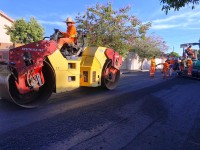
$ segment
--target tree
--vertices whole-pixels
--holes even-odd
[[[135,39],[138,38],[145,37],[146,32],[149,28],[151,24],[149,23],[143,24],[134,16],[127,15],[130,8],[129,6],[122,8],[118,10],[113,10],[111,3],[107,3],[107,5],[101,5],[97,3],[96,6],[87,9],[85,14],[84,15],[80,15],[80,14],[76,17],[77,27],[83,31],[87,33],[87,46],[101,46],[113,48],[123,56],[125,56],[130,48],[131,44],[134,43]]]
[[[131,51],[136,53],[138,55],[141,62],[141,71],[143,68],[143,63],[146,58],[148,60],[154,56],[159,56],[165,52],[168,48],[168,47],[164,41],[160,37],[156,36],[149,36],[144,39],[138,39],[133,45],[133,47]]]
[[[166,15],[171,8],[175,10],[176,11],[178,11],[181,7],[185,7],[186,5],[190,5],[190,4],[192,5],[192,9],[194,9],[195,5],[199,5],[199,0],[160,0],[163,5],[162,10],[164,10],[166,13]]]
[[[181,56],[176,52],[172,52],[168,54],[171,56],[173,56],[178,58],[179,57]]]
[[[198,59],[200,59],[200,49],[199,51],[198,49],[197,54]]]
[[[33,42],[38,41],[42,39],[44,34],[44,28],[39,24],[38,24],[37,20],[34,19],[36,18],[30,18],[30,20],[31,21],[27,22],[22,18],[23,19],[18,19],[13,23],[11,27],[5,25],[5,29],[7,30],[6,34],[10,35],[12,43],[19,43],[26,44],[30,42]]]
[[[28,29],[27,31],[30,36],[29,38],[30,42],[33,42],[38,41],[42,39],[43,39],[44,35],[44,28],[38,23],[36,19],[32,18],[30,18],[30,21],[28,23]]]

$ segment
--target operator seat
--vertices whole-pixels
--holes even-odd
[[[79,49],[78,44],[78,33],[77,36],[76,35],[74,43],[70,43],[69,45],[69,43],[65,43],[62,47],[61,50],[60,50],[64,57],[69,56],[76,55],[76,53],[77,53]]]

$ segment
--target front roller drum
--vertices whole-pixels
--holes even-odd
[[[120,77],[120,71],[112,66],[112,60],[108,59],[105,63],[102,71],[102,77],[101,81],[102,87],[103,87],[109,90],[112,90],[116,88],[118,84]]]
[[[37,107],[45,103],[51,95],[55,87],[55,76],[54,72],[52,68],[48,62],[44,62],[44,67],[43,65],[42,70],[44,77],[45,83],[40,87],[38,91],[30,91],[30,92],[25,94],[21,94],[19,93],[15,83],[15,79],[13,75],[11,74],[5,74],[5,73],[0,75],[0,98],[8,100],[22,107],[28,108],[32,108]]]

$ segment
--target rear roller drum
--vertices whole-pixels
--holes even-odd
[[[51,95],[55,87],[55,77],[54,72],[52,68],[48,62],[44,62],[44,66],[43,66],[42,70],[44,77],[45,83],[36,91],[32,91],[28,93],[24,94],[21,94],[19,93],[15,84],[15,79],[13,75],[10,75],[9,80],[8,78],[9,88],[9,92],[11,97],[11,101],[22,107],[28,108],[32,108],[37,107],[45,103]]]
[[[120,71],[112,66],[112,61],[110,60],[106,60],[106,61],[103,68],[102,73],[102,80],[101,78],[102,87],[103,87],[110,90],[115,89],[118,84],[120,77]]]

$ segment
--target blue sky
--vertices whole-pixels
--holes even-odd
[[[148,33],[149,34],[154,34],[158,35],[164,39],[169,47],[168,53],[169,51],[170,53],[173,49],[180,54],[182,53],[182,49],[180,48],[180,44],[184,43],[193,42],[198,42],[200,35],[200,6],[198,6],[193,10],[191,10],[191,7],[183,8],[178,12],[170,11],[167,16],[161,9],[162,7],[159,0],[76,0],[72,1],[60,0],[56,1],[46,0],[36,0],[32,1],[24,0],[4,0],[0,0],[0,9],[12,18],[15,19],[24,18],[28,21],[30,17],[35,17],[39,22],[45,29],[45,35],[50,36],[53,32],[53,28],[58,28],[62,30],[66,30],[65,23],[62,22],[68,17],[74,18],[79,13],[83,13],[90,6],[94,6],[97,2],[101,4],[105,4],[110,1],[113,5],[114,9],[118,9],[125,6],[130,5],[132,9],[131,8],[130,14],[137,16],[142,22],[152,22],[152,26]],[[197,49],[199,47],[192,47]]]

